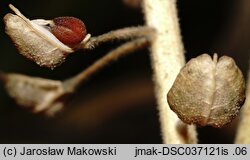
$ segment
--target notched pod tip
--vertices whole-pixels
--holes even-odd
[[[58,33],[59,28],[61,29],[60,32],[64,32],[61,30],[63,29],[66,30],[69,25],[64,20],[64,23],[59,23],[60,27],[52,20],[46,20],[42,19],[30,20],[23,15],[17,8],[10,4],[9,7],[13,10],[15,14],[7,13],[4,18],[6,32],[10,37],[21,54],[27,58],[37,63],[38,65],[51,68],[54,68],[61,64],[70,53],[74,52],[81,43],[84,43],[89,40],[90,36],[86,30],[85,25],[78,20],[70,18],[70,23],[77,21],[77,23],[73,23],[73,28],[71,25],[71,30],[69,29],[63,34]],[[62,38],[66,39],[66,45],[63,43]],[[79,28],[79,24],[83,24],[85,26],[80,27]],[[81,35],[76,36],[75,31]],[[56,37],[53,33],[56,33]]]
[[[180,119],[186,123],[191,124],[196,124],[200,126],[205,126],[207,125],[215,127],[221,127],[229,123],[238,115],[239,111],[245,100],[245,82],[242,73],[235,63],[233,59],[227,56],[222,56],[219,60],[217,54],[214,54],[213,60],[208,54],[203,54],[195,58],[191,59],[181,70],[176,79],[172,87],[168,93],[167,98],[170,108],[177,114]]]

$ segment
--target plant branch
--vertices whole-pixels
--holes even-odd
[[[115,30],[116,31],[111,31],[102,35],[90,38],[91,39],[87,42],[82,44],[81,48],[84,49],[92,49],[101,44],[107,42],[114,40],[122,40],[131,39],[135,38],[146,37],[150,38],[154,33],[154,29],[150,27],[144,26],[140,26],[136,27],[129,27],[121,29]]]
[[[43,112],[48,115],[51,116],[62,108],[69,95],[83,82],[87,80],[88,78],[111,62],[117,60],[117,59],[129,54],[137,49],[145,47],[150,44],[150,38],[138,38],[138,39],[128,42],[115,49],[111,51],[101,58],[95,62],[90,66],[75,76],[71,78],[67,79],[63,81],[59,81],[47,79],[36,77],[27,76],[19,74],[4,73],[0,72],[0,81],[2,81],[9,95],[20,105],[32,110],[34,113]]]
[[[108,53],[103,57],[99,59],[93,64],[89,67],[77,75],[72,78],[68,79],[64,81],[64,86],[68,88],[73,91],[79,85],[86,80],[92,75],[104,67],[117,59],[129,54],[136,50],[144,47],[150,44],[150,38],[140,38],[126,43],[113,50]]]
[[[159,112],[163,139],[164,143],[176,144],[179,143],[197,143],[196,135],[195,126],[191,125],[187,125],[182,123],[177,116],[170,108],[167,102],[166,96],[172,85],[176,77],[180,70],[184,65],[185,61],[183,44],[182,44],[178,21],[177,13],[176,8],[176,0],[144,0],[143,8],[144,8],[146,22],[148,26],[155,28],[157,33],[155,38],[152,42],[151,55],[151,59],[154,72],[155,90],[158,103],[159,107]]]
[[[248,78],[246,92],[246,100],[244,105],[243,106],[242,111],[240,117],[241,117],[238,128],[235,141],[236,144],[250,144],[250,62],[249,60],[249,65]]]

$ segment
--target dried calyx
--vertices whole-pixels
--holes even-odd
[[[61,64],[69,54],[75,51],[81,43],[84,43],[88,41],[91,35],[87,33],[84,23],[80,20],[76,18],[70,17],[60,17],[53,20],[44,20],[42,19],[30,20],[23,15],[19,10],[12,5],[8,5],[17,15],[9,13],[5,15],[4,20],[6,27],[6,32],[10,37],[17,47],[20,53],[29,59],[37,63],[38,65],[53,68]]]
[[[245,98],[245,82],[242,73],[235,63],[233,59],[227,56],[223,56],[217,60],[217,54],[214,54],[213,60],[208,54],[204,54],[190,60],[182,69],[178,75],[172,87],[167,95],[167,99],[171,109],[177,114],[180,119],[186,123],[191,124],[193,123],[201,126],[205,126],[207,125],[215,127],[221,127],[230,122],[238,115],[240,109],[244,102]]]

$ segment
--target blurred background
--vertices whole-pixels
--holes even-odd
[[[148,50],[144,49],[128,56],[110,65],[94,76],[80,87],[76,93],[71,97],[63,111],[51,118],[38,114],[33,114],[17,105],[7,94],[4,88],[0,84],[0,143],[162,143],[158,118],[157,104],[154,95],[150,57]],[[179,17],[186,53],[186,59],[188,60],[203,53],[216,53],[233,57],[246,77],[250,48],[250,0],[209,0],[204,1],[196,0],[178,0]],[[123,0],[45,0],[41,1],[25,0],[20,1],[8,0],[0,0],[0,18],[10,11],[7,4],[11,3],[19,9],[26,16],[31,19],[41,18],[46,19],[52,19],[59,16],[74,16],[83,20],[87,26],[88,32],[95,36],[113,30],[129,26],[144,25],[143,14],[140,8],[125,5]],[[12,72],[52,79],[61,80],[74,76],[110,50],[123,42],[113,42],[99,46],[93,51],[84,52],[80,51],[74,53],[59,67],[54,70],[43,68],[26,59],[18,53],[11,41],[4,31],[4,23],[0,22],[0,71]],[[233,143],[238,117],[232,123],[222,129],[216,129],[209,127],[198,128],[200,143]]]

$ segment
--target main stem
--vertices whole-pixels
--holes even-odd
[[[176,7],[176,0],[144,0],[143,6],[147,25],[156,29],[156,36],[152,43],[151,54],[151,59],[154,72],[154,76],[156,96],[158,102],[161,127],[162,131],[162,135],[164,143],[174,144],[183,143],[197,143],[195,127],[191,125],[187,125],[182,123],[174,112],[170,108],[167,102],[167,94],[171,87],[176,77],[180,70],[185,64],[184,49],[181,39]]]

